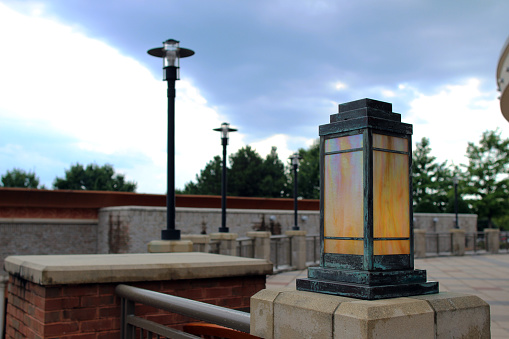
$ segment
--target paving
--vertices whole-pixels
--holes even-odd
[[[415,259],[415,269],[427,269],[428,280],[438,281],[440,290],[474,295],[478,296],[490,305],[491,321],[491,335],[493,339],[509,339],[509,254],[496,254],[492,255],[472,255],[457,257],[456,256]],[[269,276],[267,280],[267,288],[291,287],[295,288],[295,279],[307,277],[307,270],[291,271]]]

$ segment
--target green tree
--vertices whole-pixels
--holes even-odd
[[[268,154],[263,162],[262,170],[262,174],[260,184],[260,196],[265,197],[275,197],[273,198],[283,197],[287,181],[287,177],[285,174],[285,167],[283,163],[279,158],[277,151],[277,147],[273,146],[270,154]]]
[[[302,148],[298,151],[301,158],[298,171],[298,196],[308,199],[320,199],[320,162],[319,158],[320,154],[320,149],[319,140],[316,140],[307,150]],[[289,169],[291,178],[289,180],[289,186],[288,191],[293,193],[293,175],[291,171],[291,164]]]
[[[228,174],[228,191],[232,196],[254,197],[263,196],[261,188],[261,184],[263,176],[263,160],[259,154],[249,146],[240,149],[230,157],[231,170]]]
[[[85,169],[82,164],[77,163],[76,165],[72,165],[70,169],[65,171],[65,178],[61,178],[57,177],[52,185],[56,189],[87,190],[114,191],[134,192],[136,188],[136,183],[132,182],[126,181],[124,175],[115,173],[112,165],[106,164],[101,167],[95,164],[89,164]]]
[[[5,173],[1,178],[3,188],[4,187],[11,187],[30,188],[35,189],[39,188],[39,179],[34,172],[27,172],[21,169],[14,168],[14,169]]]
[[[503,217],[508,214],[509,206],[509,139],[502,139],[499,129],[495,131],[485,131],[482,136],[479,144],[469,143],[467,149],[467,157],[469,161],[466,167],[464,192],[470,197],[469,200],[480,219],[484,218],[488,220],[487,227],[494,227],[494,219]]]
[[[184,189],[182,193],[186,194],[207,195],[220,195],[221,193],[222,160],[220,156],[216,155],[213,160],[209,161],[203,170],[201,170],[199,175],[196,175],[196,183],[192,182],[186,183]]]
[[[451,190],[453,190],[452,173],[451,169],[447,166],[447,161],[440,163],[436,162],[436,157],[431,156],[431,150],[430,143],[428,138],[423,138],[416,144],[416,148],[412,157],[412,172],[413,200],[414,212],[429,213],[441,213],[445,212],[449,205]]]

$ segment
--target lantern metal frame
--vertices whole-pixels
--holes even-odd
[[[330,116],[330,124],[319,126],[320,142],[320,172],[321,176],[320,233],[321,251],[320,266],[308,268],[308,278],[297,280],[297,289],[307,291],[339,295],[363,299],[380,299],[414,295],[438,293],[438,282],[427,282],[425,270],[414,270],[412,192],[411,183],[412,139],[412,125],[401,122],[401,115],[392,112],[392,104],[370,99],[364,99],[339,105],[339,113]],[[362,198],[362,236],[325,236],[325,221],[326,205],[326,169],[325,157],[329,155],[351,153],[360,151],[362,169],[357,168],[345,159],[345,173],[351,171],[353,175],[362,176],[361,188],[356,187],[356,191]],[[375,212],[382,213],[374,208],[375,177],[379,185],[376,189],[380,192],[388,188],[382,185],[384,179],[375,172],[375,151],[403,155],[403,161],[398,163],[398,173],[407,171],[402,186],[406,192],[406,180],[408,180],[408,199],[403,197],[402,201],[408,201],[408,207],[392,204],[384,206],[384,213],[391,216],[402,211],[405,217],[395,229],[402,234],[387,237],[379,236],[375,237],[375,229],[380,233],[381,223],[374,225]],[[362,254],[342,253],[326,253],[324,241],[362,241]],[[361,142],[350,148],[332,150],[327,151],[325,147],[327,140],[358,135]],[[375,244],[377,240],[380,249],[387,244],[381,242],[408,242],[408,254],[406,244],[404,253],[376,253]],[[373,135],[379,138],[395,138],[405,147],[399,150],[388,147],[374,146]],[[355,199],[355,197],[343,197],[339,198],[335,197],[333,202],[337,204],[345,203],[345,199]],[[362,174],[353,173],[361,169]],[[404,157],[408,157],[407,165]]]

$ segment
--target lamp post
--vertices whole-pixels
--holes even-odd
[[[320,126],[320,227],[321,249],[320,266],[308,268],[308,278],[297,280],[297,290],[339,295],[370,300],[424,294],[438,293],[438,283],[426,281],[426,270],[414,270],[413,224],[411,178],[411,143],[412,125],[401,123],[401,114],[392,113],[392,104],[368,99],[364,99],[339,105],[339,114],[331,115],[329,124]]]
[[[298,152],[295,152],[291,157],[290,155],[291,163],[293,168],[294,176],[294,225],[291,230],[299,230],[298,223],[298,198],[297,200],[298,194],[298,170],[300,159],[302,159]]]
[[[227,148],[229,137],[229,132],[234,132],[238,130],[229,127],[229,123],[223,122],[220,128],[218,128],[212,130],[221,132],[221,142],[223,147],[222,170],[221,190],[222,200],[221,199],[222,216],[221,227],[219,228],[219,232],[228,233],[230,229],[226,225],[226,201],[227,179],[227,170],[226,166]]]
[[[459,229],[458,212],[458,199],[457,194],[458,178],[459,177],[455,176],[453,178],[454,189],[455,201],[455,228],[458,229]]]
[[[180,230],[175,229],[175,95],[176,97],[175,84],[176,80],[179,80],[179,67],[180,59],[194,55],[194,51],[184,48],[180,48],[177,40],[170,39],[163,42],[163,47],[150,49],[147,53],[153,56],[158,57],[163,59],[164,80],[167,81],[168,87],[167,93],[168,105],[168,130],[167,155],[167,229],[161,231],[161,240],[180,240]]]

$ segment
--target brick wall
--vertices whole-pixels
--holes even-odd
[[[71,338],[75,339],[94,338],[119,338],[120,318],[120,299],[113,293],[117,283],[44,286],[11,275],[9,281],[6,327],[6,338]],[[213,304],[234,309],[245,310],[249,308],[250,297],[265,287],[265,275],[233,277],[186,280],[159,281],[130,283],[129,285]],[[184,324],[195,320],[146,306],[136,304],[136,314],[153,321],[180,329]]]

